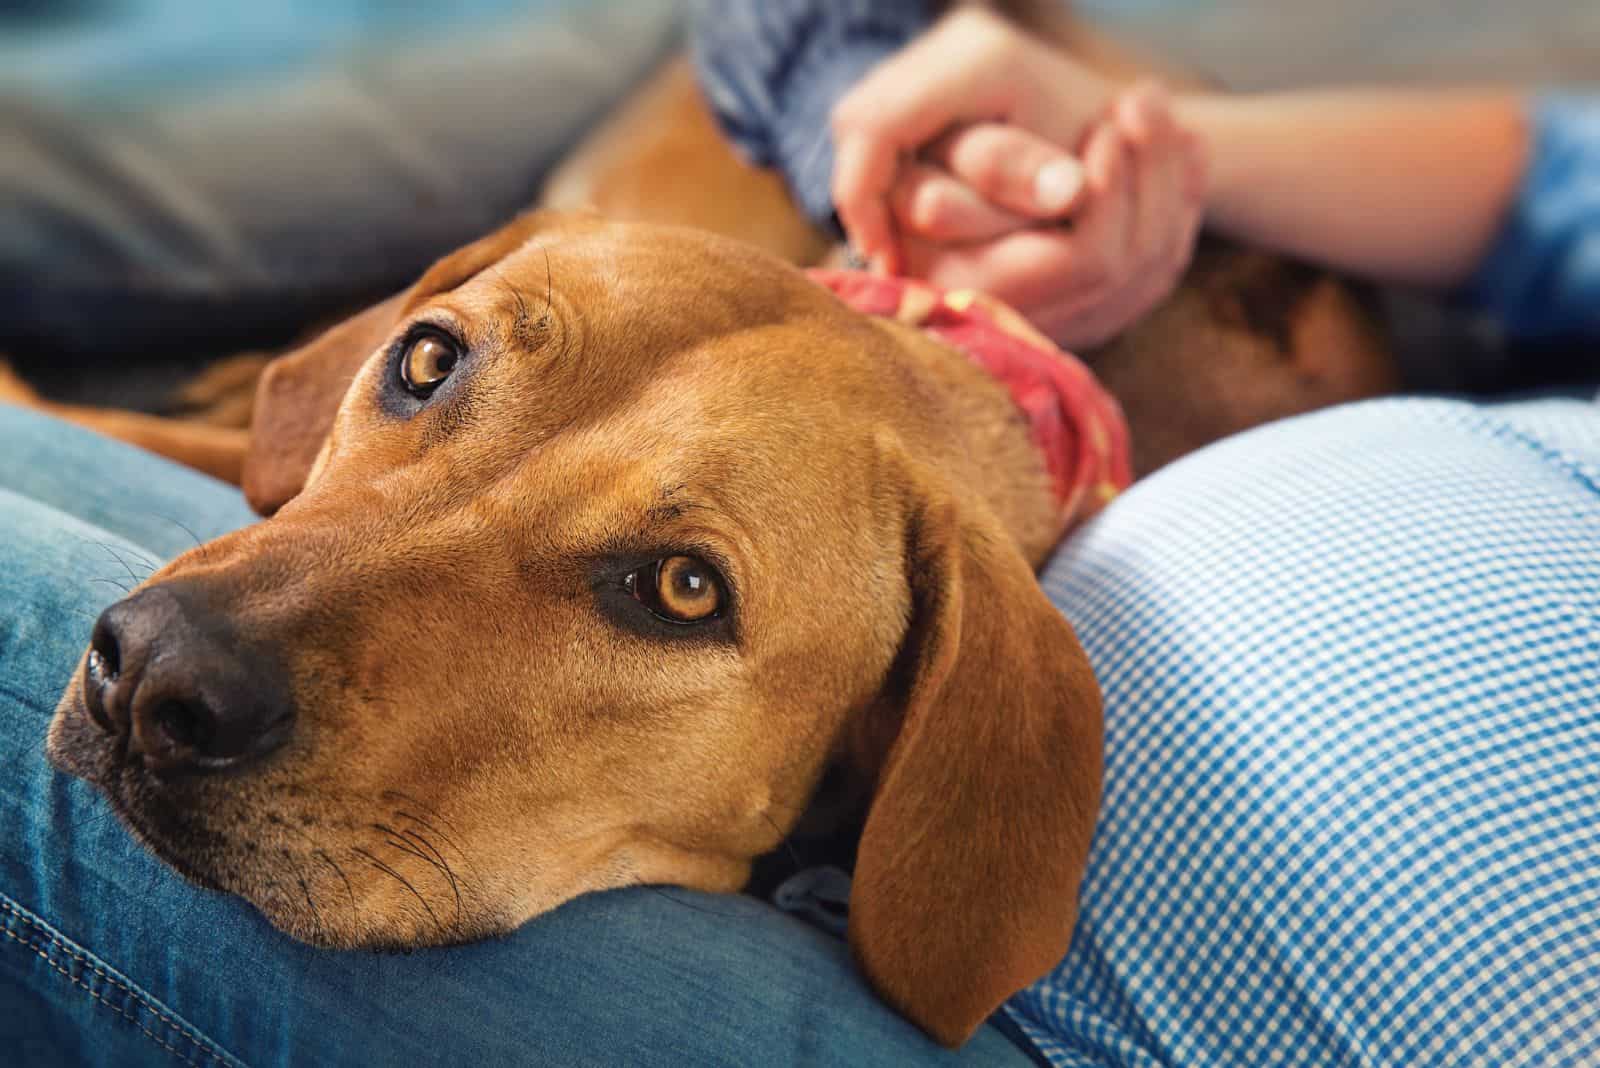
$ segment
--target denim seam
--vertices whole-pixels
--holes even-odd
[[[0,915],[13,918],[0,927],[0,933],[35,953],[50,967],[112,1011],[128,1020],[154,1042],[190,1066],[198,1066],[196,1055],[202,1055],[213,1063],[231,1068],[242,1062],[213,1048],[214,1044],[186,1023],[165,1012],[144,992],[119,978],[90,953],[66,939],[42,921],[0,894]],[[66,968],[54,955],[56,951],[62,952],[107,983],[121,991],[142,1009],[160,1020],[193,1050],[188,1054],[145,1026],[141,1019],[125,1007],[116,1005],[103,994]],[[15,924],[36,930],[45,941],[44,946],[13,929]]]

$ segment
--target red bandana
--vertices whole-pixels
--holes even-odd
[[[814,269],[807,274],[857,310],[916,326],[961,352],[1004,384],[1031,423],[1033,440],[1042,451],[1060,505],[1063,532],[1089,517],[1131,482],[1129,433],[1119,405],[1082,363],[1059,348],[1006,305],[972,290],[944,292],[914,280],[876,276],[860,272]]]

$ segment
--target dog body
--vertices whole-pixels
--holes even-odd
[[[826,769],[841,766],[869,799],[850,923],[856,955],[885,997],[942,1040],[956,1042],[1065,952],[1096,808],[1100,746],[1097,687],[1070,629],[1032,579],[1058,529],[1059,512],[1042,460],[1006,390],[953,351],[906,326],[857,314],[793,269],[746,246],[692,231],[537,215],[440,262],[411,290],[308,352],[324,363],[361,365],[329,428],[299,427],[322,443],[305,487],[272,518],[182,555],[104,615],[50,731],[51,760],[99,785],[144,842],[198,882],[244,895],[289,934],[329,946],[422,945],[502,932],[583,892],[646,882],[732,891],[800,819]],[[406,368],[450,338],[450,372],[424,396],[409,390]],[[716,611],[687,622],[664,607],[713,595]],[[647,591],[640,586],[687,567],[695,581]],[[303,478],[305,449],[289,440],[281,454]]]

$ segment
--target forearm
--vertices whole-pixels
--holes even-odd
[[[1527,162],[1528,140],[1525,97],[1511,92],[1425,92],[1340,90],[1244,96],[1194,95],[1179,100],[1178,118],[1206,142],[1209,160],[1208,223],[1238,239],[1381,280],[1449,289],[1469,279],[1494,241]]]

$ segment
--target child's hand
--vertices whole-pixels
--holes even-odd
[[[1096,74],[1044,41],[1035,39],[1000,15],[979,7],[962,5],[946,15],[924,35],[877,66],[837,102],[829,118],[836,150],[831,192],[840,220],[854,248],[892,274],[903,271],[898,241],[891,222],[889,196],[904,161],[922,153],[946,131],[964,124],[996,121],[1028,131],[1067,154],[1075,150],[1086,127],[1103,111],[1112,88]]]
[[[944,139],[936,149],[940,169],[927,162],[906,170],[889,199],[902,236],[904,273],[950,288],[977,288],[1008,302],[1066,347],[1093,347],[1111,339],[1169,295],[1189,264],[1203,215],[1205,163],[1201,142],[1175,122],[1166,93],[1158,87],[1144,86],[1123,93],[1088,134],[1077,191],[1071,172],[1048,173],[1060,160],[1050,145],[1022,130],[990,124],[968,128]],[[1042,189],[1058,191],[1071,223],[1043,225],[1025,203]],[[1045,167],[1028,172],[1030,159]]]
[[[942,244],[964,244],[995,239],[1011,232],[1064,222],[1082,202],[1086,184],[1082,164],[1066,151],[1018,127],[986,122],[960,128],[934,142],[915,160],[902,165],[888,199],[898,235]]]

